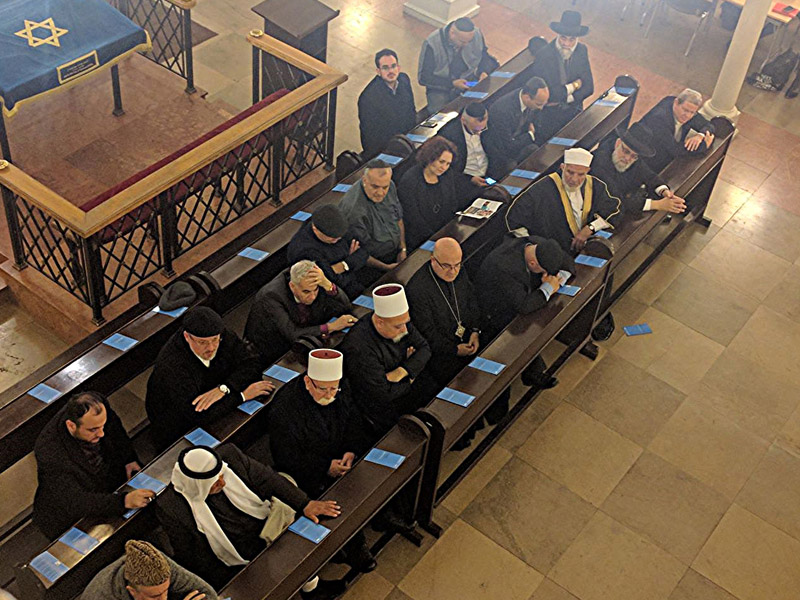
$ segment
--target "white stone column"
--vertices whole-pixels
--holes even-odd
[[[463,17],[475,17],[480,10],[476,0],[408,0],[404,5],[404,13],[427,23],[440,27],[456,19]]]
[[[724,116],[734,121],[738,118],[740,112],[735,106],[767,16],[775,0],[747,0],[744,6],[716,84],[711,99],[705,103],[700,112],[707,118],[718,116]],[[776,31],[773,35],[779,35]]]

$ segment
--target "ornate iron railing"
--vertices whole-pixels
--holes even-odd
[[[262,100],[265,61],[293,75],[280,81],[282,93],[273,96],[274,101],[248,111],[208,140],[190,148],[174,160],[149,173],[136,182],[84,212],[12,164],[0,164],[0,183],[16,268],[30,266],[92,308],[94,322],[103,322],[102,308],[161,269],[168,276],[174,275],[173,260],[264,203],[280,204],[281,191],[323,164],[332,166],[335,117],[336,87],[346,80],[345,75],[273,38],[263,35],[247,38],[254,47],[254,100]]]
[[[187,81],[186,92],[191,94],[196,91],[194,84],[191,15],[191,9],[197,0],[105,0],[110,4],[148,32],[152,42],[152,49],[141,54],[177,74]]]

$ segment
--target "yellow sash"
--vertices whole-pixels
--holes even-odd
[[[553,181],[558,189],[567,221],[574,236],[583,228],[576,223],[569,198],[564,187],[561,177],[558,173],[551,173],[549,176]],[[583,195],[583,203],[581,221],[587,222],[592,206],[592,194],[593,186],[592,177],[587,175]]]

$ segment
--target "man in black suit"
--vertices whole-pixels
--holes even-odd
[[[467,198],[474,199],[480,195],[481,190],[491,185],[487,180],[487,176],[497,178],[499,164],[503,162],[499,157],[499,153],[487,134],[489,114],[485,106],[477,101],[467,105],[458,119],[453,119],[440,129],[439,134],[455,144],[457,151],[450,168],[458,175],[456,181],[458,197],[466,201]]]
[[[512,164],[522,160],[536,148],[537,144],[546,141],[536,136],[542,110],[549,100],[549,90],[545,81],[539,77],[531,77],[521,89],[510,92],[492,104],[489,110],[489,116],[493,127],[487,131],[492,145],[500,151],[505,162],[505,170],[509,170]]]
[[[408,75],[402,72],[396,52],[390,49],[382,49],[375,56],[375,63],[377,74],[364,89],[358,99],[358,111],[362,148],[364,157],[370,157],[381,151],[392,136],[410,131],[416,124],[416,112],[413,92]]]
[[[33,505],[33,521],[44,534],[52,539],[65,532],[73,523],[86,516],[119,517],[128,509],[145,507],[155,494],[152,490],[137,489],[125,494],[116,493],[117,488],[141,468],[134,450],[120,419],[100,394],[93,392],[81,392],[70,398],[64,408],[55,415],[38,436],[34,451],[37,464],[38,486]]]
[[[550,95],[549,104],[544,108],[541,121],[543,125],[537,136],[541,140],[549,139],[581,111],[585,100],[594,93],[593,77],[589,61],[587,47],[577,39],[589,33],[589,27],[581,24],[581,13],[574,11],[564,11],[559,22],[551,22],[550,28],[558,34],[556,38],[537,52],[531,73],[546,80]]]
[[[702,104],[702,94],[686,87],[678,96],[667,96],[660,101],[639,121],[653,132],[654,157],[646,159],[649,166],[656,172],[660,172],[675,158],[701,154],[710,148],[714,139],[714,126],[698,112]]]

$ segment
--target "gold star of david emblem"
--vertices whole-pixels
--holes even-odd
[[[68,33],[67,29],[56,27],[52,17],[40,22],[24,19],[25,28],[15,33],[18,36],[27,39],[29,46],[33,47],[37,47],[44,44],[48,44],[56,47],[60,47],[60,37]],[[50,35],[46,37],[39,37],[33,32],[38,29],[43,29],[49,31]]]

